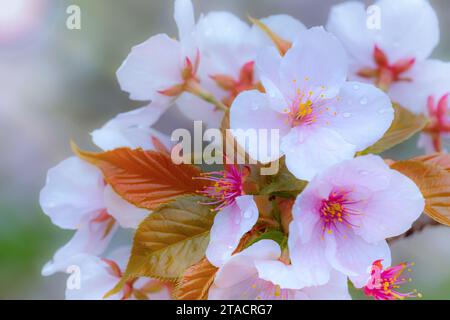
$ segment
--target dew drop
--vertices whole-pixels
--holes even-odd
[[[360,102],[361,105],[367,105],[368,103],[368,99],[365,97],[361,99]]]
[[[344,113],[341,115],[345,118],[347,118],[351,117],[352,114],[347,112],[345,113]]]
[[[354,84],[353,87],[354,90],[359,90],[360,86],[358,84]]]
[[[388,112],[390,110],[388,109],[381,109],[377,112],[380,114],[384,114]]]
[[[251,218],[252,216],[252,212],[248,210],[244,212],[244,218],[247,219]]]

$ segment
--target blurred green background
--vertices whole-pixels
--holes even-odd
[[[71,237],[72,232],[60,230],[41,212],[38,202],[39,189],[43,186],[47,169],[70,155],[69,140],[73,139],[83,147],[92,148],[89,132],[99,127],[116,114],[140,105],[127,99],[127,94],[121,92],[116,81],[115,72],[132,47],[154,34],[162,32],[175,36],[176,30],[172,17],[173,5],[172,0],[0,0],[0,239],[0,299],[60,299],[64,297],[65,275],[43,278],[40,274],[41,266],[52,257],[53,253]],[[416,262],[414,270],[414,286],[428,299],[450,299],[450,229],[440,227],[428,230],[395,244],[393,250],[395,261],[412,260]],[[278,13],[290,13],[308,26],[325,24],[330,6],[343,1],[335,0],[193,0],[197,14],[215,10],[228,10],[246,20],[247,13],[256,18]],[[441,43],[433,57],[450,60],[450,0],[431,0],[439,16],[441,25]],[[77,4],[81,8],[82,30],[66,29],[67,6]],[[417,154],[414,140],[390,152],[389,156],[397,159]],[[161,128],[174,115],[174,111],[163,117]],[[187,121],[175,117],[176,124],[183,125]]]

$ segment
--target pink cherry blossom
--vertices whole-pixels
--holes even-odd
[[[102,300],[107,293],[115,286],[122,276],[123,271],[129,258],[130,252],[130,247],[124,247],[114,250],[108,258],[101,258],[94,255],[83,254],[75,257],[72,261],[72,265],[76,267],[70,277],[80,277],[78,278],[69,279],[66,291],[66,299],[71,300]],[[113,300],[119,300],[136,299],[135,293],[140,297],[145,296],[149,299],[167,300],[170,299],[170,292],[167,287],[160,282],[156,280],[148,278],[138,278],[128,282],[120,292],[109,297],[106,299]]]
[[[364,287],[363,289],[366,296],[370,296],[377,300],[402,300],[408,298],[412,298],[421,297],[421,294],[415,291],[405,293],[397,292],[401,285],[410,282],[411,278],[402,277],[403,272],[406,270],[410,271],[410,267],[414,265],[413,263],[401,263],[401,264],[383,269],[382,260],[377,260],[372,265],[370,272],[370,279]]]
[[[209,291],[208,299],[217,300],[312,300],[316,299],[325,300],[330,299],[345,300],[350,299],[347,287],[347,280],[344,275],[334,272],[330,280],[326,285],[299,289],[292,289],[292,287],[301,286],[299,281],[293,272],[289,270],[289,266],[280,261],[281,257],[281,250],[278,244],[271,240],[260,240],[246,249],[234,255],[221,267],[217,273],[213,284]]]
[[[405,233],[424,210],[424,199],[418,188],[410,179],[396,171],[389,168],[379,156],[368,155],[345,161],[333,166],[316,176],[298,197],[293,208],[293,221],[290,225],[289,241],[290,255],[294,267],[312,285],[324,284],[328,281],[332,268],[347,275],[357,284],[373,261],[383,259],[390,264],[390,250],[385,239]]]
[[[371,27],[367,25],[368,17],[364,4],[353,1],[337,5],[332,8],[328,23],[328,30],[333,33],[341,40],[349,55],[351,68],[350,79],[374,83],[388,92],[393,101],[397,102],[414,112],[422,112],[425,106],[421,97],[427,91],[427,87],[418,88],[416,82],[427,81],[430,71],[426,70],[431,67],[428,63],[428,59],[439,41],[439,26],[436,14],[427,0],[401,0],[395,1],[381,0],[374,3],[379,13],[380,25]]]
[[[231,108],[230,117],[231,129],[254,130],[264,129],[271,130],[279,130],[281,138],[280,153],[273,149],[270,155],[263,155],[258,148],[259,144],[240,142],[252,158],[267,164],[286,154],[286,166],[298,179],[309,180],[320,171],[343,160],[352,158],[356,152],[365,149],[379,140],[389,127],[393,119],[393,109],[389,98],[380,90],[370,85],[353,82],[346,82],[347,72],[347,58],[344,50],[336,38],[321,28],[313,28],[302,33],[285,56],[281,57],[274,48],[263,49],[256,62],[265,92],[253,91],[245,91],[236,98]],[[262,141],[271,146],[270,141]]]
[[[236,165],[225,165],[225,171],[211,172],[204,174],[202,178],[213,182],[214,184],[198,192],[207,196],[212,200],[204,204],[213,205],[218,212],[215,218],[210,233],[210,241],[206,252],[206,256],[211,263],[216,266],[221,266],[232,254],[238,246],[242,236],[253,228],[260,214],[252,195],[245,195],[244,190],[245,179],[250,174],[248,166],[240,168]]]

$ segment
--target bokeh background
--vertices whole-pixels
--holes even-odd
[[[116,81],[115,72],[132,47],[156,33],[164,32],[176,36],[176,29],[172,18],[173,4],[171,0],[0,0],[0,299],[60,299],[64,297],[65,275],[43,278],[40,274],[41,266],[51,258],[54,252],[71,237],[72,232],[56,228],[39,208],[38,194],[45,181],[46,170],[72,154],[68,142],[73,139],[84,148],[92,148],[89,133],[102,125],[116,114],[140,106],[127,98],[127,94],[121,92]],[[428,299],[450,299],[450,229],[440,227],[427,230],[393,246],[395,261],[412,260],[416,262],[413,275],[414,285]],[[343,1],[337,0],[193,0],[197,14],[215,10],[229,10],[244,19],[248,16],[260,17],[278,13],[290,13],[308,26],[325,25],[330,6]],[[434,54],[435,58],[450,60],[450,0],[431,0],[439,16],[441,27],[441,42]],[[67,7],[74,4],[81,8],[81,30],[70,30],[66,28]],[[388,153],[391,158],[399,159],[418,154],[414,140]],[[186,120],[179,118],[173,112],[162,119],[161,130],[171,118],[170,126],[186,124]]]

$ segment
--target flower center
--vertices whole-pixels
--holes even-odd
[[[348,228],[355,227],[351,220],[356,216],[360,214],[358,211],[352,208],[352,204],[356,204],[356,201],[350,200],[348,192],[332,192],[327,199],[322,200],[321,205],[319,210],[322,223],[322,229],[323,233],[327,232],[329,234],[337,233],[341,233],[343,227]]]
[[[307,92],[300,89],[297,89],[295,97],[292,102],[290,108],[285,109],[284,111],[288,116],[287,122],[293,127],[301,125],[310,125],[315,123],[319,120],[321,115],[326,111],[328,111],[331,109],[327,106],[331,101],[326,99],[323,93],[326,87],[321,86],[318,94],[311,90]],[[293,80],[294,84],[296,84],[297,80]],[[305,81],[308,81],[309,79],[305,77]],[[338,113],[334,112],[333,114],[334,116]]]
[[[433,143],[434,149],[438,152],[442,152],[442,144],[441,133],[450,133],[450,124],[448,120],[448,110],[450,93],[447,93],[439,99],[440,100],[436,103],[434,96],[429,96],[427,104],[428,110],[429,115],[431,122],[424,130],[431,135]]]
[[[232,76],[219,74],[210,76],[216,83],[219,87],[228,92],[228,96],[225,97],[222,102],[227,106],[230,107],[232,103],[238,94],[244,91],[255,89],[259,89],[259,84],[255,83],[254,76],[254,61],[250,61],[243,65],[240,71],[239,79],[235,80]]]
[[[411,78],[403,77],[402,74],[411,69],[415,63],[415,58],[402,59],[392,64],[390,63],[388,58],[384,51],[382,50],[376,45],[374,49],[373,56],[375,62],[377,66],[376,68],[364,68],[359,71],[358,75],[365,78],[375,78],[377,86],[383,90],[387,91],[393,82],[406,81],[411,81]]]
[[[201,179],[212,181],[213,185],[205,187],[203,190],[197,192],[213,199],[214,202],[204,203],[210,205],[217,205],[215,210],[220,210],[235,203],[236,198],[244,194],[244,188],[245,178],[250,174],[250,169],[245,166],[242,169],[235,165],[226,165],[224,171],[219,171],[203,173]]]
[[[387,268],[383,271],[382,260],[378,260],[373,263],[371,270],[371,278],[364,288],[364,293],[368,296],[372,296],[378,300],[399,300],[409,298],[421,297],[421,294],[415,290],[407,293],[401,293],[396,290],[403,284],[411,281],[411,278],[402,277],[403,272],[406,270],[411,271],[410,267],[414,265],[414,263],[402,263],[396,266]]]

